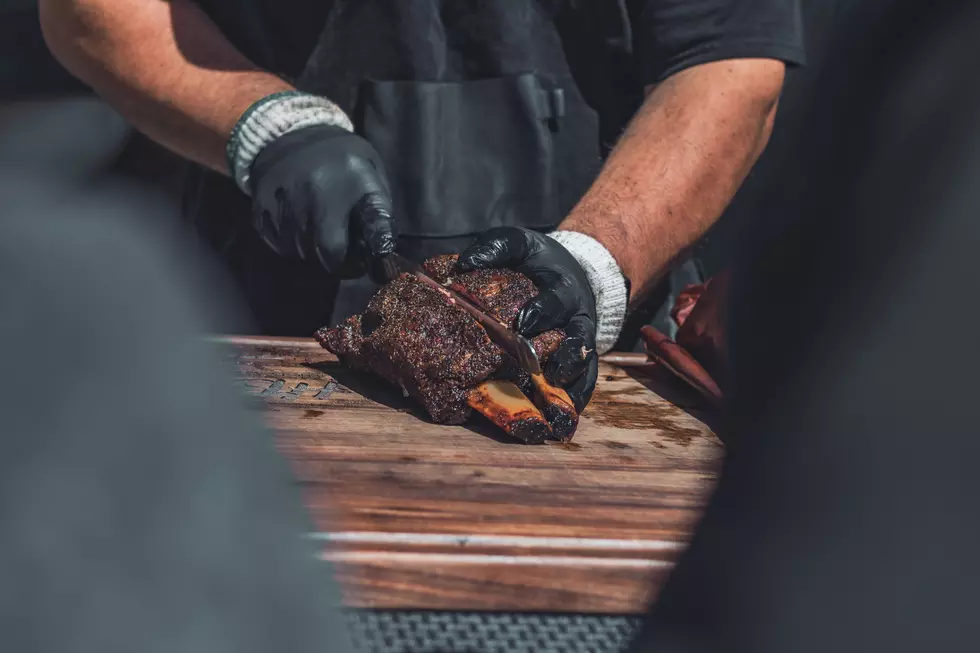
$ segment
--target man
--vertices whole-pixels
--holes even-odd
[[[545,372],[567,388],[580,409],[590,399],[597,375],[597,354],[612,348],[622,330],[628,301],[637,306],[725,208],[769,137],[786,64],[802,61],[799,9],[794,0],[524,0],[394,1],[372,0],[222,2],[214,0],[42,0],[41,17],[48,44],[64,65],[99,91],[142,131],[212,172],[193,179],[188,205],[202,232],[224,254],[263,330],[300,335],[361,309],[376,286],[367,273],[393,247],[413,258],[463,250],[461,268],[507,265],[529,274],[543,291],[520,315],[517,325],[525,334],[561,325],[571,336]],[[634,111],[631,124],[603,165],[602,143],[612,143]]]

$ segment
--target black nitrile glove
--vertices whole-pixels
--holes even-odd
[[[389,186],[379,155],[366,140],[339,127],[322,125],[302,129],[285,134],[263,148],[250,169],[255,226],[261,236],[277,253],[318,259],[329,272],[345,277],[356,277],[364,274],[373,260],[394,250],[395,235]]]
[[[598,357],[596,351],[596,307],[592,289],[585,272],[572,255],[560,244],[546,235],[518,227],[499,227],[483,232],[458,258],[457,269],[462,272],[478,269],[509,268],[528,276],[541,292],[521,308],[514,327],[522,335],[531,336],[553,329],[563,329],[568,336],[555,353],[550,356],[543,372],[552,383],[565,388],[580,413],[592,397],[598,377]]]

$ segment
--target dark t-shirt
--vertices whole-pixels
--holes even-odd
[[[799,0],[589,0],[573,3],[566,0],[539,0],[542,10],[553,14],[566,41],[566,49],[574,73],[587,77],[591,69],[622,78],[627,71],[632,80],[643,85],[655,83],[685,68],[715,60],[744,57],[775,58],[794,65],[804,61]],[[211,17],[232,43],[256,63],[288,78],[296,77],[300,73],[335,2],[331,0],[196,0]],[[593,51],[588,58],[575,55],[584,44],[583,25],[601,34],[612,55],[604,61],[597,61]],[[616,66],[613,71],[602,63]]]
[[[640,104],[645,86],[659,82],[683,69],[712,61],[743,57],[780,59],[791,65],[803,63],[804,55],[800,0],[576,0],[536,0],[537,11],[554,20],[572,74],[587,104],[599,114],[601,143],[608,152]],[[300,75],[331,12],[354,0],[196,0],[235,46],[257,64],[292,81]],[[460,24],[461,0],[443,10],[443,26],[430,26],[431,3],[421,3],[416,13],[409,5],[417,0],[402,0],[407,4],[396,11],[403,20],[418,12],[418,22],[449,43],[453,29],[467,31],[473,26]],[[483,3],[503,0],[467,0],[475,8],[485,7]],[[379,25],[379,31],[394,31],[391,25]],[[491,37],[500,25],[486,27]],[[529,21],[515,12],[515,21]]]
[[[657,82],[683,69],[706,62],[732,58],[773,58],[796,64],[804,62],[799,0],[639,0],[631,3],[637,7],[633,13],[633,34],[641,81],[648,84]]]

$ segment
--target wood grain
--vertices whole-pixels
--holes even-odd
[[[325,558],[336,561],[350,606],[388,608],[633,613],[642,612],[688,540],[711,489],[722,456],[722,446],[706,426],[679,405],[666,401],[641,357],[622,354],[602,360],[597,390],[572,443],[532,446],[515,442],[478,417],[464,427],[435,426],[411,401],[380,380],[344,369],[335,358],[308,339],[226,338],[221,340],[238,372],[237,384],[266,401],[268,418],[303,487]],[[681,392],[680,402],[692,401]]]

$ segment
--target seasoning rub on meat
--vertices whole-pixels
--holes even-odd
[[[578,417],[566,392],[548,384],[543,377],[533,379],[490,340],[482,326],[444,294],[406,273],[379,289],[363,314],[353,316],[337,327],[320,329],[316,334],[317,341],[351,367],[368,370],[397,385],[423,405],[435,423],[460,424],[468,420],[475,409],[512,436],[529,443],[539,443],[547,439],[569,440],[577,427]],[[505,324],[512,325],[522,305],[539,292],[529,278],[512,270],[483,270],[454,275],[455,255],[431,258],[422,265],[426,273],[434,279],[453,288]],[[531,340],[542,363],[556,350],[566,335],[558,329],[538,335]]]

